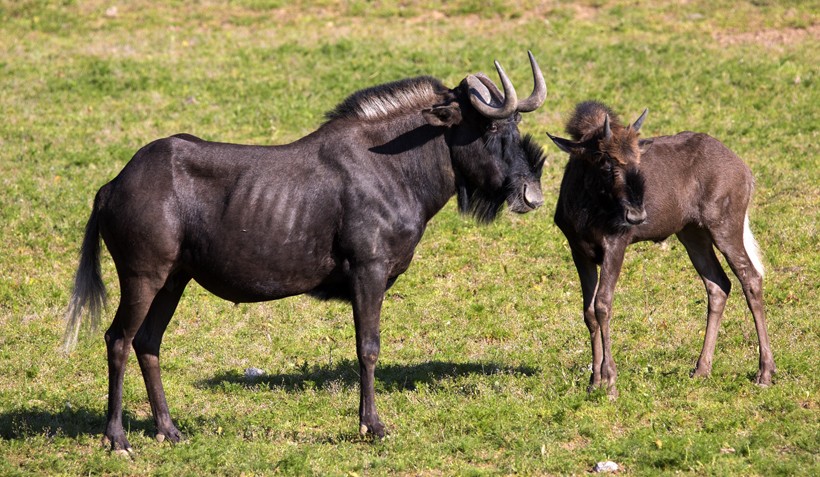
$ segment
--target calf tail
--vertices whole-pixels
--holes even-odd
[[[87,224],[81,250],[79,265],[74,281],[74,286],[68,309],[65,315],[66,328],[63,339],[63,349],[67,353],[74,349],[78,339],[83,309],[87,307],[91,320],[91,329],[98,329],[101,311],[106,301],[106,295],[105,286],[101,276],[99,254],[100,256],[100,240],[99,227],[96,203]]]
[[[744,219],[744,224],[743,241],[746,252],[750,259],[754,267],[762,278],[764,275],[764,267],[760,256],[758,244],[751,231],[749,224],[749,220],[748,209]]]

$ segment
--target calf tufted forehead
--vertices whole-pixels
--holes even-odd
[[[626,128],[620,127],[617,129],[613,128],[612,135],[609,141],[603,140],[600,141],[600,150],[622,165],[627,165],[632,164],[636,165],[640,163],[640,151],[638,143],[638,133],[631,128]]]

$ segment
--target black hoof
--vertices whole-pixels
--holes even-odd
[[[375,423],[367,424],[362,423],[360,426],[359,432],[362,437],[372,437],[380,439],[384,439],[388,433],[387,432],[385,427],[380,421]]]
[[[112,454],[125,457],[133,457],[133,449],[128,441],[124,435],[112,436],[104,435],[102,439],[102,444],[109,447]]]
[[[163,442],[167,440],[173,444],[177,444],[185,439],[184,435],[176,428],[170,428],[172,429],[162,430],[157,432],[156,437],[157,442]]]

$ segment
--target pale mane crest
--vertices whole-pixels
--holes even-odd
[[[401,113],[428,108],[440,102],[448,90],[439,80],[428,76],[406,79],[361,90],[351,95],[325,116],[328,121],[336,119],[357,119],[369,121],[385,119]]]

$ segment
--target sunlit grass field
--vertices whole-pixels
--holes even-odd
[[[819,296],[820,124],[820,6],[817,1],[636,0],[526,1],[289,2],[273,0],[131,2],[0,0],[0,457],[0,475],[508,475],[586,474],[597,461],[614,460],[623,475],[820,475],[820,353]],[[410,269],[386,295],[382,316],[382,351],[377,373],[377,403],[391,436],[375,443],[358,437],[358,371],[350,306],[298,297],[270,303],[232,305],[190,284],[165,336],[161,358],[170,411],[188,440],[178,446],[157,442],[144,385],[132,355],[124,385],[125,427],[136,454],[131,459],[112,455],[100,441],[105,423],[107,376],[103,330],[85,331],[75,352],[65,357],[58,347],[84,225],[96,190],[116,175],[139,147],[154,139],[185,131],[210,140],[259,144],[287,143],[315,130],[334,106],[357,89],[411,76],[433,75],[453,87],[468,74],[484,71],[495,77],[492,62],[498,58],[523,95],[530,91],[529,49],[537,56],[550,90],[544,107],[525,116],[520,129],[543,141],[548,157],[542,181],[547,204],[526,216],[507,214],[485,227],[457,214],[454,201],[431,221]],[[695,129],[716,136],[748,162],[758,181],[750,220],[768,267],[764,290],[777,373],[772,388],[756,387],[757,343],[752,320],[736,280],[719,336],[712,377],[689,379],[702,342],[706,315],[706,292],[679,242],[635,245],[628,250],[614,305],[613,352],[619,367],[619,399],[612,401],[599,391],[588,395],[589,337],[581,315],[580,287],[565,240],[551,221],[565,158],[543,133],[559,133],[574,104],[585,99],[602,99],[628,120],[649,108],[644,137]],[[103,253],[103,271],[111,299],[104,321],[107,327],[119,298],[111,257]],[[248,367],[264,369],[264,377],[245,379]]]

